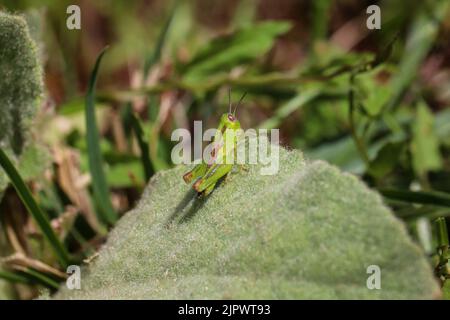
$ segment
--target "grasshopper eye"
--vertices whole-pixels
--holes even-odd
[[[232,121],[233,123],[236,119],[232,114],[228,114],[228,120]]]

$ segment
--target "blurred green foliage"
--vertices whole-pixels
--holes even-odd
[[[437,230],[433,220],[442,216],[448,225],[450,182],[450,48],[449,2],[444,0],[425,1],[412,5],[407,1],[378,1],[382,14],[382,30],[367,30],[365,23],[367,2],[363,1],[270,1],[260,0],[222,1],[112,1],[78,2],[82,9],[82,29],[69,31],[65,26],[66,7],[75,1],[58,1],[4,0],[0,8],[25,13],[33,36],[40,35],[39,53],[43,61],[48,105],[38,116],[37,130],[56,155],[70,152],[71,158],[54,158],[52,175],[43,180],[26,179],[35,183],[34,194],[54,223],[73,206],[78,214],[63,243],[81,260],[94,252],[103,239],[106,226],[93,218],[92,209],[101,206],[98,198],[92,196],[92,181],[85,177],[89,171],[84,98],[96,58],[105,45],[110,45],[98,76],[97,97],[92,106],[95,110],[104,172],[114,210],[120,214],[133,207],[147,181],[155,172],[171,167],[170,152],[174,143],[170,138],[173,130],[181,127],[192,129],[193,120],[202,120],[205,129],[216,126],[218,118],[227,108],[227,89],[232,87],[234,101],[245,91],[249,95],[237,114],[244,128],[279,128],[283,145],[302,150],[307,158],[325,160],[361,177],[371,188],[380,190],[385,197],[385,201],[406,224],[410,233],[429,255],[431,264],[436,264]],[[51,265],[54,261],[34,253],[41,243],[24,231],[24,223],[16,222],[14,229],[31,248],[27,252]],[[8,195],[2,203],[2,214],[10,208],[6,201],[15,195]],[[25,177],[30,177],[19,164],[19,172]],[[73,190],[84,196],[77,198]]]

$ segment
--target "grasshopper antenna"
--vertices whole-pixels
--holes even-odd
[[[231,101],[231,87],[229,87],[228,90],[228,94],[229,110],[229,114],[231,114],[231,106],[232,108]]]
[[[233,115],[234,117],[236,113],[236,111],[237,109],[243,100],[247,93],[248,92],[245,92],[240,99],[234,110]]]

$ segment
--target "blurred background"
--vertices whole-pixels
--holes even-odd
[[[361,177],[370,187],[379,191],[398,217],[404,220],[412,237],[427,253],[438,277],[444,279],[448,276],[444,252],[448,247],[448,237],[444,227],[450,215],[450,41],[450,7],[447,1],[435,1],[287,0],[100,1],[1,0],[0,9],[25,15],[37,45],[44,70],[45,98],[39,111],[33,134],[48,152],[46,170],[27,182],[67,249],[78,263],[92,259],[114,222],[104,218],[99,200],[93,195],[86,136],[85,99],[95,61],[104,47],[109,45],[99,69],[95,108],[105,175],[113,209],[118,217],[134,206],[147,182],[155,172],[172,167],[170,152],[175,143],[169,138],[175,128],[192,129],[194,120],[202,120],[204,128],[216,128],[220,115],[228,109],[228,88],[232,88],[232,100],[236,102],[245,91],[248,95],[237,113],[243,128],[279,128],[282,146],[302,150],[308,159],[322,159]],[[66,278],[65,270],[57,262],[11,186],[5,192],[0,205],[0,251],[5,271],[0,273],[0,293],[4,287],[4,297],[27,299],[35,297],[42,288],[52,291]],[[70,30],[66,27],[67,7],[75,3],[81,8],[81,30]],[[381,30],[368,30],[366,8],[373,4],[381,7]]]

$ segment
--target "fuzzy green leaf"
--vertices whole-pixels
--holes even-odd
[[[305,162],[300,152],[280,149],[280,169],[277,175],[267,176],[260,175],[260,165],[250,166],[249,171],[235,172],[209,196],[205,200],[198,199],[190,187],[183,182],[182,175],[188,169],[184,166],[157,173],[152,179],[136,209],[126,214],[118,223],[95,261],[84,273],[82,290],[70,291],[63,287],[55,298],[112,299],[124,298],[187,299],[205,298],[214,299],[267,299],[300,298],[387,299],[434,298],[441,294],[425,255],[410,239],[403,224],[384,206],[379,195],[369,189],[357,178],[321,161]],[[381,267],[381,290],[369,290],[366,285],[369,275],[366,270],[371,264]]]
[[[26,151],[34,146],[30,139],[30,127],[39,104],[42,93],[42,74],[36,45],[32,39],[26,22],[23,17],[0,12],[0,72],[2,76],[0,80],[0,147],[13,159],[15,164],[22,168],[21,162],[24,154],[33,157],[34,163],[29,160],[24,160],[30,168],[24,168],[33,176],[36,172],[41,173],[43,169],[34,169],[33,166],[40,168],[45,161],[36,160],[34,151]],[[6,186],[9,180],[0,168],[0,193]]]

